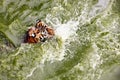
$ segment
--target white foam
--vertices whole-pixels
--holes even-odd
[[[101,55],[99,54],[98,53],[98,48],[94,42],[92,46],[94,50],[95,51],[91,52],[95,54],[91,54],[90,61],[90,65],[93,69],[97,69],[95,68],[99,65],[97,64],[101,64],[102,61],[99,59],[101,59]]]
[[[30,77],[30,75],[31,77],[33,73],[37,68],[39,66],[35,67],[31,70],[30,74],[27,75],[26,78]]]
[[[58,27],[55,32],[56,34],[57,35],[61,37],[64,42],[65,40],[71,38],[69,37],[75,34],[77,29],[77,25],[80,23],[76,21],[68,21],[68,22],[64,24],[59,24],[55,26],[59,26]]]
[[[108,5],[110,1],[111,0],[98,0],[98,3],[93,6],[91,12],[90,10],[90,14],[88,15],[93,16],[94,16],[99,13],[103,10],[106,9],[106,8]]]

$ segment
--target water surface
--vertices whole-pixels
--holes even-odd
[[[120,56],[120,1],[118,0],[74,0],[76,1],[70,0],[15,0],[1,0],[0,3],[0,80],[119,80],[120,70],[119,72]],[[33,44],[27,44],[23,43],[25,33],[30,26],[35,25],[35,20],[40,19],[53,28],[54,28],[56,34],[54,38],[43,43]]]

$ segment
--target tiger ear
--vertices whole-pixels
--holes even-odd
[[[37,19],[36,21],[37,23],[42,21],[40,20],[42,19]]]

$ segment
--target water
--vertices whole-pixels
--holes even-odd
[[[119,64],[120,58],[120,19],[120,0],[74,0],[76,1],[70,0],[14,0],[1,0],[0,3],[0,80],[119,80],[120,70]],[[53,28],[54,28],[56,34],[54,38],[43,43],[33,44],[23,44],[24,35],[29,26],[35,25],[35,20],[40,19]]]

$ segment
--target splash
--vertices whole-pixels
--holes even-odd
[[[57,60],[61,61],[62,60],[63,60],[65,55],[67,55],[65,53],[66,49],[67,49],[65,45],[69,44],[69,41],[73,39],[71,38],[74,38],[76,35],[77,25],[78,27],[79,22],[75,21],[68,21],[68,22],[63,24],[59,23],[56,25],[53,23],[52,23],[54,28],[55,27],[56,27],[55,32],[56,36],[60,37],[63,43],[62,44],[61,50],[60,48],[57,52],[54,52],[54,50],[46,50],[46,54],[43,55],[43,60],[42,58],[41,63],[43,63],[47,60],[48,61],[53,62]]]
[[[61,49],[59,49],[59,50],[55,52],[54,50],[50,48],[46,50],[45,49],[45,54],[43,55],[39,65],[38,65],[34,68],[31,70],[30,74],[29,74],[25,77],[27,78],[33,75],[34,71],[38,68],[42,66],[41,65],[45,64],[46,61],[50,61],[48,62],[52,63],[56,61],[62,61],[63,60],[65,55],[66,55],[66,52],[65,52],[67,48],[66,47],[65,45],[69,44],[69,41],[76,36],[76,31],[78,28],[78,26],[79,22],[77,21],[70,21],[72,20],[68,21],[68,22],[63,24],[59,23],[55,24],[51,22],[52,25],[55,29],[56,27],[55,32],[56,36],[60,37],[62,40],[63,41]],[[49,19],[47,19],[48,21],[49,23]],[[57,22],[59,22],[58,20]]]
[[[72,36],[76,35],[76,31],[78,28],[77,27],[79,23],[77,20],[77,22],[73,21],[69,21],[65,24],[59,24],[55,26],[59,26],[58,27],[55,32],[56,32],[56,35],[60,36],[62,39],[64,41],[68,39],[72,38]]]

